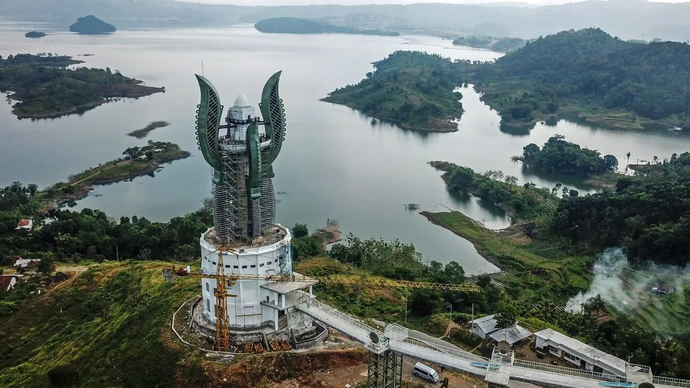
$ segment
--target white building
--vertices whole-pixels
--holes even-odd
[[[603,352],[579,341],[557,332],[552,329],[546,329],[536,333],[535,332],[536,340],[535,348],[542,349],[555,356],[563,359],[569,363],[581,368],[592,371],[612,374],[617,376],[626,377],[626,361]]]
[[[483,339],[484,339],[489,335],[497,330],[496,326],[497,322],[493,314],[480,318],[471,321],[472,325],[472,332],[476,335]]]
[[[24,259],[18,258],[14,264],[14,267],[22,268],[22,269],[39,267],[38,266],[40,263],[41,259]]]
[[[288,310],[304,298],[312,298],[312,285],[318,282],[279,282],[264,280],[240,280],[233,284],[227,283],[227,308],[230,328],[247,330],[268,327],[278,331],[288,326]],[[217,274],[219,254],[222,254],[224,275],[235,274],[263,276],[279,275],[292,275],[292,262],[291,235],[289,230],[276,224],[271,234],[263,236],[251,246],[236,247],[231,250],[220,251],[214,241],[213,229],[207,230],[200,238],[202,258],[201,272],[211,274]],[[216,321],[216,279],[202,278],[202,305],[204,317],[214,325]],[[309,294],[298,291],[309,289]]]

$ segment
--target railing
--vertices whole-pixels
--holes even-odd
[[[464,360],[464,361],[488,363],[490,359],[479,356],[476,356],[470,353],[457,349],[441,345],[436,344],[432,344],[424,341],[413,338],[408,338],[403,342],[405,343],[446,354],[450,356]]]
[[[658,387],[660,385],[676,387],[681,387],[690,388],[690,380],[680,379],[661,376],[654,376],[652,383]]]
[[[553,365],[534,362],[533,361],[521,360],[516,359],[514,362],[514,366],[527,368],[537,370],[556,373],[564,375],[575,376],[598,380],[616,382],[624,382],[627,380],[622,377],[614,375],[584,370]]]
[[[397,341],[403,341],[409,337],[409,333],[408,329],[404,327],[397,324],[390,324],[385,328],[384,333],[387,337]]]
[[[375,332],[379,335],[384,335],[378,330],[374,329],[374,328],[363,323],[359,320],[354,317],[340,311],[316,300],[312,300],[306,303],[307,307],[311,302],[311,305],[327,313],[327,314],[335,316],[339,319],[344,321],[349,325],[354,326],[358,329],[364,331],[363,335],[367,335],[371,332]],[[328,321],[323,323],[329,323]]]

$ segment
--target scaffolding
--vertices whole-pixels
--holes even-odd
[[[246,154],[232,150],[224,149],[221,151],[222,169],[220,182],[215,184],[214,195],[214,219],[216,234],[224,244],[238,245],[247,242],[248,238],[247,213],[246,171],[247,165]]]
[[[388,338],[384,337],[367,345],[369,352],[368,374],[366,388],[401,388],[402,384],[402,374],[403,356],[390,350]]]
[[[272,178],[265,178],[261,180],[261,228],[262,232],[270,229],[275,222],[275,196]]]

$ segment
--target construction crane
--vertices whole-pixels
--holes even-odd
[[[232,287],[237,281],[246,280],[260,280],[272,282],[317,282],[325,284],[359,285],[377,287],[404,288],[424,289],[465,292],[481,292],[481,287],[471,283],[449,284],[399,280],[369,277],[321,276],[308,277],[303,275],[287,274],[263,275],[224,273],[223,252],[237,253],[234,249],[222,247],[218,250],[217,270],[215,275],[186,269],[173,270],[167,273],[179,276],[189,276],[197,278],[215,279],[217,284],[215,293],[216,301],[216,349],[222,351],[228,350],[230,337],[227,312],[227,297],[236,297],[237,295],[227,294],[227,286]]]

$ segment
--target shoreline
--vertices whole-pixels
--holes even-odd
[[[100,178],[97,176],[92,176],[79,180],[69,179],[68,182],[59,182],[41,191],[46,196],[50,190],[55,190],[59,191],[56,196],[43,199],[41,202],[40,212],[47,213],[49,210],[58,208],[64,205],[84,199],[88,197],[91,191],[95,190],[96,186],[102,186],[127,181],[131,181],[138,177],[150,174],[162,168],[164,164],[170,164],[177,160],[185,159],[191,156],[190,152],[179,150],[177,154],[158,160],[150,162],[146,167],[130,172],[125,175],[107,178]],[[115,162],[120,163],[112,167],[121,166],[123,162],[118,162],[114,160],[105,163],[97,167],[85,171],[88,171],[107,166]],[[108,169],[96,173],[101,174]]]
[[[364,112],[355,107],[345,103],[341,103],[328,100],[328,96],[324,98],[320,99],[320,101],[329,103],[341,106],[345,106],[358,112],[366,116],[382,122],[395,125],[405,130],[414,131],[424,133],[453,133],[459,131],[458,123],[447,118],[445,119],[436,117],[429,119],[439,123],[439,126],[433,127],[424,127],[408,124],[392,118],[387,118],[371,115]],[[461,118],[461,116],[455,118],[452,120],[457,120]],[[444,125],[440,125],[442,121]],[[460,114],[464,113],[464,111]]]

